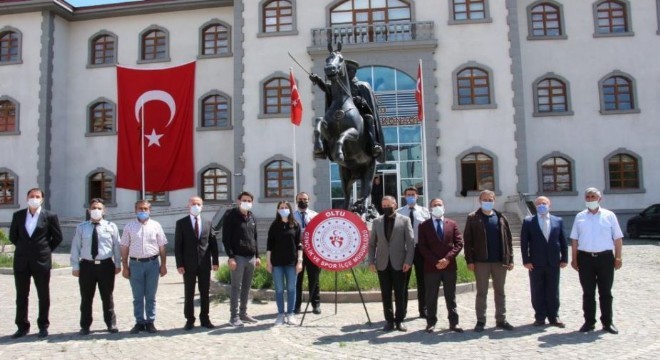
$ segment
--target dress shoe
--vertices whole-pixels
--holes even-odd
[[[394,322],[386,322],[385,326],[383,327],[383,331],[392,331],[394,328]]]
[[[603,326],[603,330],[611,334],[618,334],[619,331],[618,330],[613,324],[609,324],[611,325]]]
[[[540,326],[544,326],[545,324],[545,320],[535,320],[533,324],[533,326],[540,327]]]
[[[145,326],[147,332],[152,334],[157,332],[157,330],[154,324],[152,323],[147,323]]]
[[[29,333],[29,329],[19,329],[10,337],[13,339],[21,338]]]
[[[246,313],[244,314],[239,315],[240,320],[246,323],[258,323],[258,320],[255,318]]]
[[[550,326],[552,326],[560,328],[565,328],[565,324],[559,319],[555,319],[555,320],[550,321]]]
[[[90,329],[88,328],[81,328],[80,332],[79,330],[79,335],[84,336],[89,335],[90,333]]]
[[[119,331],[116,325],[113,325],[108,327],[108,332],[112,334],[115,334],[119,332]]]
[[[48,335],[49,334],[47,329],[43,328],[44,329],[40,329],[38,333],[38,338],[43,339],[47,337]]]
[[[206,321],[201,323],[201,326],[204,327],[208,329],[214,329],[215,327],[210,321]]]
[[[477,322],[474,328],[474,331],[477,332],[482,332],[484,331],[485,323],[481,322]]]
[[[451,331],[458,333],[463,333],[464,331],[460,326],[456,325],[451,325],[450,328]]]
[[[320,305],[313,307],[313,312],[312,310],[313,314],[314,314],[318,315],[322,313],[320,306]]]
[[[514,330],[514,327],[506,321],[504,321],[496,324],[496,327],[501,329],[509,331]]]
[[[407,327],[402,323],[401,322],[397,322],[396,324],[396,328],[398,331],[405,332],[407,331]]]
[[[184,326],[184,330],[192,330],[194,326],[194,320],[187,320]]]
[[[135,324],[133,328],[129,331],[129,334],[137,334],[141,331],[144,331],[145,329],[145,325],[143,324]]]
[[[435,325],[427,325],[425,329],[426,332],[429,333],[433,333],[435,329]]]
[[[581,332],[589,332],[595,330],[595,325],[593,324],[588,323],[584,323],[580,329],[578,330]]]
[[[296,308],[295,310],[294,308],[294,312],[295,314],[299,314],[301,313],[301,309],[300,308]]]

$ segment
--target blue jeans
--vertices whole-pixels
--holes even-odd
[[[295,266],[273,266],[272,271],[276,297],[276,302],[278,310],[278,314],[284,314],[284,291],[285,281],[286,279],[287,302],[287,314],[293,314],[295,304],[297,275]]]
[[[154,323],[156,315],[156,295],[160,271],[160,265],[158,259],[146,262],[141,262],[130,259],[130,281],[133,297],[134,316],[137,324]]]

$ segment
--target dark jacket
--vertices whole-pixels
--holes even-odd
[[[549,238],[547,241],[541,229],[537,215],[527,217],[523,222],[521,232],[521,248],[523,264],[532,264],[536,267],[559,267],[560,263],[568,263],[568,243],[563,230],[563,220],[558,217],[550,215],[550,229]]]
[[[286,223],[277,219],[274,220],[269,229],[267,241],[267,251],[271,251],[270,261],[273,266],[295,266],[298,258],[298,251],[302,251],[301,237],[300,235],[301,227],[295,222],[293,227]]]
[[[463,236],[465,246],[464,251],[466,262],[470,264],[477,262],[488,262],[488,256],[486,231],[480,208],[468,215]],[[507,265],[513,264],[513,260],[512,237],[508,221],[500,211],[493,210],[498,217],[499,225],[498,227],[501,235],[502,245],[502,264]]]
[[[211,265],[219,265],[218,252],[218,244],[212,228],[211,220],[201,219],[201,237],[198,238],[189,215],[187,216],[178,220],[175,227],[175,243],[174,247],[175,253],[176,267],[179,268],[183,267],[187,272],[195,273],[200,267],[206,270],[211,270]]]
[[[233,258],[238,255],[247,257],[258,256],[256,219],[251,211],[248,211],[247,217],[243,215],[238,208],[233,208],[227,215],[224,221],[223,228],[223,243],[226,253],[229,258]]]
[[[439,239],[435,227],[434,223],[437,219],[431,218],[419,225],[418,234],[418,242],[417,249],[424,259],[424,273],[435,273],[443,271],[436,268],[436,264],[443,258],[447,259],[451,263],[443,270],[456,270],[457,266],[455,258],[463,248],[464,244],[462,235],[455,221],[450,219],[444,218],[443,223],[443,239]]]
[[[13,268],[15,272],[23,272],[36,269],[42,271],[49,271],[52,267],[52,252],[62,241],[62,234],[57,215],[52,212],[42,208],[33,235],[29,236],[25,227],[25,222],[28,209],[23,209],[14,213],[10,227],[9,236],[9,240],[15,245],[14,260]]]

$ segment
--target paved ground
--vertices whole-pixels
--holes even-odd
[[[70,359],[201,358],[305,358],[318,359],[341,358],[367,358],[374,359],[430,357],[452,359],[539,358],[543,356],[555,356],[570,359],[610,358],[623,359],[657,358],[660,347],[660,313],[657,309],[660,289],[660,241],[629,241],[624,247],[624,267],[615,274],[614,295],[615,323],[620,331],[620,335],[610,335],[601,331],[585,334],[576,331],[582,325],[581,292],[576,272],[571,269],[563,270],[561,284],[561,317],[567,325],[566,329],[532,327],[533,315],[529,298],[528,277],[517,256],[515,269],[508,275],[507,286],[508,319],[517,328],[512,333],[494,329],[492,294],[489,298],[489,317],[486,331],[480,334],[468,330],[464,335],[446,332],[445,311],[441,310],[440,332],[429,334],[422,332],[425,324],[421,319],[408,320],[408,333],[379,331],[383,324],[380,303],[366,304],[374,324],[370,327],[361,304],[339,304],[337,315],[332,304],[323,304],[323,315],[308,315],[303,327],[287,326],[273,327],[275,303],[251,304],[248,311],[262,321],[258,324],[239,329],[228,328],[228,302],[219,302],[212,305],[210,319],[219,327],[211,331],[196,327],[191,333],[183,330],[183,285],[170,257],[168,275],[161,280],[158,296],[158,317],[156,324],[160,331],[155,335],[129,335],[128,331],[133,324],[131,298],[128,281],[118,277],[115,297],[120,333],[111,335],[104,331],[98,296],[95,302],[93,333],[85,338],[78,335],[79,297],[77,281],[67,270],[59,270],[51,280],[52,303],[50,336],[43,341],[36,338],[36,293],[33,288],[30,306],[30,317],[33,327],[31,335],[18,340],[8,338],[14,331],[13,318],[15,313],[13,276],[0,274],[0,316],[5,320],[0,325],[0,358],[5,359],[30,359],[41,358]],[[462,327],[470,330],[474,325],[474,292],[457,296]],[[411,300],[409,314],[417,314],[416,302]],[[63,262],[67,255],[58,255],[57,259]]]

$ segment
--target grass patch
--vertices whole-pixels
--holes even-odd
[[[366,265],[362,264],[353,269],[361,290],[379,290],[379,284],[377,274],[370,271]],[[265,267],[266,261],[262,258],[262,266],[256,269],[252,284],[252,289],[273,289],[273,283],[271,274],[266,271]],[[337,291],[358,291],[351,271],[337,272]],[[460,254],[457,259],[458,270],[457,277],[457,284],[475,281],[474,274],[468,270],[464,257]],[[320,280],[321,291],[335,291],[335,272],[325,271],[321,271]],[[230,284],[230,272],[227,264],[222,264],[216,273],[215,278],[222,283]],[[417,287],[416,281],[416,277],[412,274],[409,287],[412,289]]]
[[[13,257],[10,255],[2,253],[1,255],[0,253],[0,268],[11,268],[13,265]]]
[[[4,233],[4,231],[0,229],[0,246],[5,245],[10,245],[11,243],[9,240],[8,236]]]

